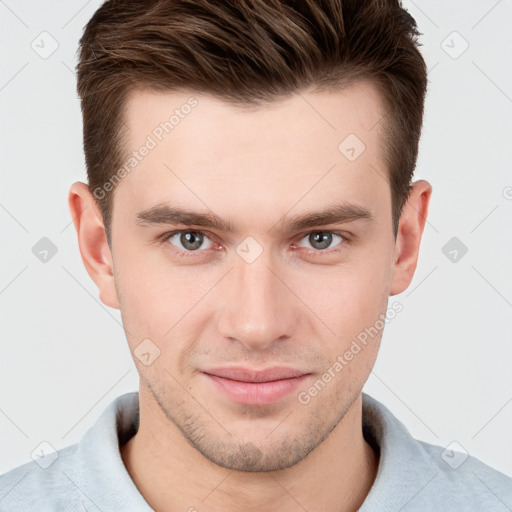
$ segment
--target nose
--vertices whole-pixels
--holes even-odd
[[[254,351],[263,351],[269,349],[272,345],[293,337],[298,327],[301,316],[300,309],[300,302],[290,288],[294,288],[285,281],[290,281],[290,274],[283,271],[283,267],[275,264],[269,251],[264,251],[254,262],[248,263],[236,255],[233,269],[224,281],[223,290],[218,316],[218,327],[221,335],[226,339],[235,340],[244,345],[246,349]]]

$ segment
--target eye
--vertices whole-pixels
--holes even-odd
[[[338,233],[330,231],[315,231],[307,234],[302,240],[306,240],[306,242],[310,244],[310,248],[311,248],[318,252],[320,251],[324,251],[329,248],[334,241],[339,240],[335,247],[339,246],[344,241],[344,237],[343,237]],[[325,252],[330,252],[329,250]],[[299,244],[299,246],[303,246]]]
[[[212,247],[213,243],[204,232],[192,230],[182,230],[169,233],[164,237],[166,241],[177,248],[179,253],[198,252],[201,247],[205,250]],[[206,240],[208,243],[206,247],[202,247]]]
[[[196,253],[200,253],[213,248],[215,244],[205,232],[198,230],[179,230],[167,233],[161,237],[164,242],[172,247],[172,251],[181,256],[192,256]],[[341,246],[348,240],[345,235],[337,232],[329,231],[313,231],[305,235],[295,247],[304,247],[309,248],[311,253],[320,255],[327,254],[341,250]],[[304,240],[307,245],[302,245]],[[338,243],[333,246],[334,241]]]

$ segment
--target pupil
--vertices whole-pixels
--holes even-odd
[[[198,233],[192,232],[182,233],[181,242],[185,248],[191,250],[196,249],[200,247],[202,242],[201,235]]]
[[[318,246],[316,247],[319,249],[324,249],[328,247],[329,247],[332,238],[332,234],[328,233],[317,233],[310,235],[314,241],[313,246],[315,246],[315,243],[319,242]],[[324,242],[320,240],[324,237]]]

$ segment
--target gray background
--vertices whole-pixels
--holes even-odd
[[[415,279],[408,290],[396,298],[405,309],[386,327],[379,359],[364,390],[386,404],[417,438],[445,447],[455,442],[477,458],[512,476],[512,382],[511,361],[512,293],[510,265],[512,253],[512,183],[510,146],[512,139],[511,0],[451,1],[416,0],[403,3],[418,22],[430,79],[425,121],[416,176],[431,181],[434,193]],[[26,461],[43,440],[58,449],[77,441],[114,397],[137,388],[137,373],[128,351],[118,312],[101,304],[95,287],[83,268],[67,204],[68,186],[75,180],[86,181],[81,142],[81,117],[75,87],[75,54],[82,29],[101,1],[24,1],[0,0],[0,120],[0,221],[2,240],[0,275],[1,345],[0,368],[0,473]],[[48,252],[45,263],[35,256],[49,244],[41,238],[48,237],[58,252]]]

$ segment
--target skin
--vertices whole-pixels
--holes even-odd
[[[147,337],[160,349],[160,356],[147,367],[134,357],[140,376],[140,425],[137,433],[121,450],[123,460],[135,484],[153,509],[160,512],[179,510],[216,511],[354,511],[362,504],[376,476],[379,460],[362,435],[362,388],[374,364],[380,344],[381,331],[307,405],[299,402],[297,394],[310,388],[362,332],[386,312],[389,296],[404,292],[413,278],[432,188],[426,181],[415,181],[401,217],[396,240],[392,229],[391,196],[383,155],[380,119],[386,114],[374,85],[362,82],[341,91],[318,92],[306,91],[255,109],[244,110],[207,96],[184,92],[156,93],[143,90],[133,91],[127,101],[128,151],[141,147],[151,130],[194,95],[199,104],[116,186],[112,222],[112,247],[108,246],[101,214],[86,184],[76,182],[70,189],[69,202],[85,267],[97,286],[102,303],[120,309],[131,353]],[[284,365],[310,373],[298,389],[271,405],[241,405],[222,395],[201,371],[218,366],[240,366],[257,369]],[[165,203],[204,213],[212,212],[237,226],[234,233],[208,229],[200,249],[190,250],[179,236],[164,238],[164,234],[180,229],[197,232],[197,225],[137,224],[137,213]],[[341,203],[355,204],[369,210],[372,217],[317,226],[294,233],[285,230],[289,218]],[[367,147],[352,163],[337,148],[349,133],[356,134]],[[250,235],[263,251],[251,264],[242,259],[235,249]],[[322,247],[308,234],[328,230],[343,234]],[[180,248],[192,256],[178,255]]]

